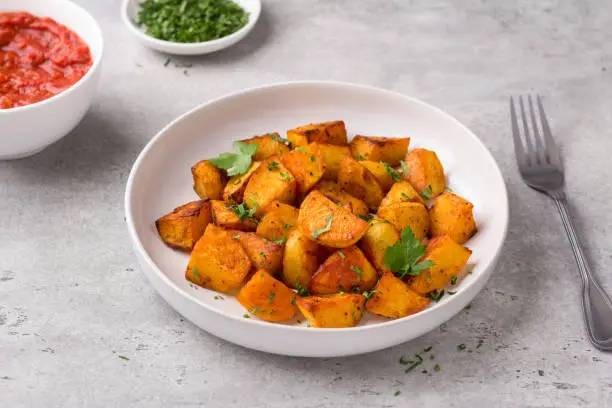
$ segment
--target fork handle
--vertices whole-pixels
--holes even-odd
[[[573,251],[582,280],[582,305],[588,334],[591,341],[597,349],[604,351],[612,351],[612,302],[610,298],[604,290],[596,277],[592,272],[578,239],[575,226],[569,211],[568,204],[563,194],[554,198]]]

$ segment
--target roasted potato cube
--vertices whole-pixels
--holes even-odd
[[[313,144],[303,147],[298,147],[285,155],[281,160],[283,164],[295,178],[297,183],[297,193],[298,197],[303,198],[307,193],[322,177],[325,171],[325,167],[320,149],[317,144]]]
[[[443,167],[435,152],[421,148],[412,150],[408,153],[405,159],[405,163],[408,170],[407,178],[410,183],[415,189],[426,197],[434,198],[443,192],[446,186],[446,182]]]
[[[212,220],[215,225],[229,229],[235,229],[243,231],[254,231],[257,227],[257,218],[245,216],[241,220],[238,216],[231,208],[238,206],[235,204],[232,205],[226,202],[217,200],[213,200],[211,203]]]
[[[381,161],[385,162],[391,166],[399,165],[402,159],[406,156],[408,148],[411,138],[378,137],[357,135],[351,141],[350,146],[353,157],[377,162]]]
[[[227,231],[235,241],[236,240],[242,245],[254,268],[258,270],[263,269],[274,275],[278,274],[282,268],[283,252],[283,245],[269,241],[252,232],[244,232],[236,230]]]
[[[336,181],[338,177],[338,173],[342,156],[350,156],[350,150],[348,146],[340,146],[328,144],[317,144],[320,148],[324,163],[325,167],[325,171],[323,177],[324,180],[331,180]]]
[[[391,318],[400,318],[417,313],[425,309],[429,303],[429,299],[413,291],[400,279],[394,276],[393,273],[387,272],[381,277],[366,304],[366,309],[371,313]]]
[[[402,181],[394,184],[389,191],[380,204],[380,209],[391,204],[399,203],[404,202],[414,202],[418,203],[425,204],[425,202],[418,192],[414,189],[410,183],[406,181]]]
[[[400,239],[400,233],[388,222],[380,218],[376,217],[370,221],[370,226],[361,240],[360,239],[359,245],[368,259],[374,266],[380,275],[387,272],[391,272],[391,269],[386,265],[385,258],[386,250]]]
[[[329,180],[323,180],[314,187],[314,189],[322,193],[326,197],[338,205],[349,208],[354,215],[369,215],[369,210],[366,204],[361,200],[351,195],[339,187],[337,183]]]
[[[318,296],[302,297],[297,299],[296,303],[299,309],[314,328],[331,328],[354,327],[359,323],[363,315],[365,297],[360,294],[352,294],[346,293],[324,296]]]
[[[310,293],[317,295],[320,294],[329,294],[341,292],[349,292],[357,290],[359,293],[370,290],[375,286],[378,276],[376,271],[359,248],[355,246],[351,246],[337,251],[328,257],[326,261],[321,265],[313,276],[310,285]]]
[[[350,194],[364,201],[370,210],[375,211],[378,207],[384,196],[383,190],[375,176],[365,167],[350,156],[344,156],[340,164],[338,180],[338,185]]]
[[[296,289],[301,288],[308,288],[313,275],[319,266],[322,255],[322,247],[304,235],[298,229],[294,229],[289,232],[288,240],[285,245],[283,261],[282,280],[289,286]]]
[[[226,177],[222,171],[207,160],[202,160],[193,166],[191,170],[194,182],[194,189],[195,191],[201,199],[206,199],[217,200],[221,199],[225,185]]]
[[[282,240],[287,238],[290,230],[296,226],[299,212],[298,208],[277,201],[273,201],[266,210],[266,214],[262,219],[259,224],[256,231],[257,234],[270,240]]]
[[[298,219],[298,225],[301,232],[309,238],[323,245],[335,248],[344,248],[355,244],[367,231],[368,223],[354,215],[349,209],[334,203],[318,191],[311,191],[303,202],[300,208]]]
[[[426,294],[434,290],[439,290],[443,288],[451,282],[453,276],[457,276],[467,263],[472,251],[464,247],[454,241],[447,235],[442,235],[430,240],[427,246],[426,254],[420,261],[429,260],[435,264],[422,272],[411,281],[410,288],[420,294]]]
[[[275,155],[280,157],[289,152],[290,148],[281,140],[283,140],[278,133],[274,132],[275,133],[270,133],[260,136],[256,136],[249,139],[243,140],[244,143],[255,144],[259,147],[253,157],[253,160],[260,161],[266,160],[271,156]]]
[[[243,247],[238,241],[231,238],[226,230],[209,223],[203,235],[197,242],[191,254],[186,273],[186,279],[195,284],[206,288],[226,293],[231,292],[241,287],[249,273],[252,265]]]
[[[185,251],[191,251],[198,240],[202,235],[207,226],[211,221],[211,208],[209,200],[198,200],[186,204],[174,209],[172,212],[156,220],[156,227],[159,234],[163,241],[169,246],[173,248]]]
[[[311,124],[293,129],[287,131],[287,139],[292,143],[293,147],[305,146],[310,143],[330,144],[334,145],[345,146],[348,144],[345,125],[343,121],[331,121],[315,124]]]
[[[455,242],[462,244],[469,240],[477,231],[476,224],[473,215],[473,205],[468,201],[450,192],[444,192],[434,200],[433,206],[429,210],[431,225],[431,235],[434,237],[446,234],[450,236]]]
[[[296,304],[296,293],[276,279],[265,270],[263,269],[257,271],[239,292],[237,296],[238,302],[252,314],[263,320],[274,322],[282,322],[292,319],[298,311]]]
[[[400,180],[394,180],[394,176],[400,179],[400,173],[396,171],[392,168],[387,166],[382,162],[368,161],[364,161],[358,162],[363,166],[367,168],[374,176],[382,188],[385,193],[389,191],[395,182]]]
[[[246,173],[241,175],[232,176],[229,180],[225,187],[223,194],[223,199],[228,202],[233,203],[241,203],[243,200],[243,196],[248,182],[255,171],[260,165],[262,163],[254,160]]]
[[[423,204],[412,202],[404,202],[393,204],[380,208],[377,215],[381,218],[389,222],[400,232],[406,227],[410,227],[417,239],[421,239],[426,237],[429,231],[430,224],[429,215],[427,209]]]
[[[291,173],[281,162],[278,156],[271,156],[261,164],[250,179],[244,193],[244,201],[249,208],[255,208],[255,215],[259,217],[263,216],[267,208],[273,201],[277,201],[288,204],[292,204],[296,198],[296,189],[297,185],[295,177]]]

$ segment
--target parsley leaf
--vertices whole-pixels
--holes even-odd
[[[273,301],[276,295],[277,294],[273,291],[271,291],[269,295],[269,298],[268,303],[271,304],[272,304]]]
[[[236,141],[233,144],[234,153],[222,153],[216,158],[211,159],[208,161],[215,166],[224,170],[226,170],[228,175],[232,176],[246,173],[250,167],[252,162],[252,157],[258,149],[257,145],[253,143],[248,143]]]
[[[362,214],[358,214],[357,216],[367,222],[370,222],[375,217],[370,214],[364,215]]]
[[[253,206],[255,207],[249,209],[246,205],[246,204],[247,203],[243,202],[240,204],[233,204],[227,207],[235,213],[238,218],[242,221],[246,218],[254,218],[254,216],[257,206]]]
[[[426,200],[428,200],[432,198],[432,188],[430,184],[427,184],[423,189],[423,191],[419,194]]]
[[[296,284],[295,285],[297,294],[302,297],[309,296],[310,296],[309,290],[308,289],[301,286],[300,282],[296,282]]]
[[[443,290],[439,291],[435,290],[428,293],[427,293],[426,297],[436,302],[439,302],[444,295],[445,293],[445,291]]]
[[[396,171],[385,162],[383,161],[379,162],[384,166],[388,174],[390,174],[393,180],[396,181],[402,181],[402,177],[399,175],[397,171]]]
[[[431,267],[435,265],[431,260],[418,261],[426,254],[426,246],[421,243],[415,236],[410,227],[405,227],[401,233],[401,240],[397,242],[386,250],[385,257],[385,263],[389,268],[398,274],[401,279],[408,275],[417,276],[423,270]]]
[[[360,153],[357,158],[358,161],[365,161],[367,160],[364,156],[363,157]]]
[[[276,134],[270,133],[267,134],[274,140],[281,143],[285,144],[290,148],[292,148],[292,143],[288,140],[281,137]]]
[[[273,171],[278,170],[280,169],[279,164],[279,163],[275,161],[270,161],[272,162],[267,163],[267,168],[269,171]]]
[[[195,278],[199,281],[200,280],[200,276],[198,272],[196,267],[193,267],[192,269],[192,273]]]
[[[284,245],[286,243],[287,239],[288,238],[284,236],[279,239],[270,239],[270,243],[271,242],[275,243],[279,245]]]
[[[352,265],[351,265],[349,269],[354,272],[360,275],[364,275],[364,271],[356,266]]]
[[[324,228],[316,229],[312,234],[313,239],[315,240],[323,233],[330,231],[332,226],[333,214],[329,214],[327,218],[327,224]]]
[[[344,253],[339,250],[337,250],[338,255],[343,259],[345,259],[346,255],[345,257]]]
[[[401,161],[400,163],[401,165],[404,176],[404,177],[408,177],[409,173],[407,166],[404,161]]]

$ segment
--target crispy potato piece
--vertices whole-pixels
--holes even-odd
[[[262,269],[257,271],[240,291],[237,296],[238,302],[248,310],[252,314],[263,320],[274,322],[281,322],[292,319],[298,311],[296,304],[296,293],[276,279],[265,270]]]
[[[375,285],[378,278],[377,272],[367,259],[361,250],[356,246],[352,246],[335,252],[321,265],[313,276],[310,285],[310,293],[317,295],[352,291],[356,289],[360,292],[366,291],[372,289]]]
[[[400,233],[388,222],[380,218],[376,217],[370,221],[370,225],[366,233],[360,241],[359,245],[368,259],[374,266],[380,275],[387,272],[391,272],[391,269],[386,265],[385,258],[386,249],[395,244],[400,238]]]
[[[292,143],[293,147],[305,146],[310,143],[330,144],[334,145],[345,146],[348,144],[346,129],[343,121],[331,121],[315,124],[311,124],[293,129],[287,131],[287,139]]]
[[[432,291],[441,289],[448,285],[452,279],[453,275],[458,275],[461,270],[467,263],[471,254],[471,250],[462,246],[454,241],[447,234],[431,239],[428,244],[426,254],[421,260],[431,260],[435,265],[423,271],[411,281],[410,288],[420,294],[425,294]]]
[[[226,293],[231,292],[241,287],[249,273],[252,265],[245,251],[240,243],[229,236],[226,230],[209,223],[200,241],[195,245],[191,255],[185,275],[187,280],[197,285],[210,289]]]
[[[241,203],[243,200],[243,196],[248,182],[253,174],[261,164],[261,162],[253,161],[247,172],[244,174],[231,177],[225,187],[223,194],[223,200],[232,203]]]
[[[257,228],[256,233],[261,236],[271,240],[280,240],[288,237],[289,231],[297,225],[299,210],[294,207],[277,201],[273,201],[266,210],[266,214],[260,222]]]
[[[195,191],[201,199],[206,199],[217,200],[221,199],[225,185],[226,177],[222,171],[207,160],[202,160],[194,165],[191,170],[194,182],[194,189]]]
[[[283,251],[283,245],[269,241],[252,232],[244,232],[236,230],[227,231],[233,239],[238,241],[242,245],[254,268],[258,270],[263,269],[269,272],[270,274],[275,275],[282,269]]]
[[[254,231],[257,227],[257,219],[250,217],[245,217],[241,220],[230,207],[230,204],[223,201],[213,200],[211,203],[212,220],[215,225],[229,229],[235,229],[243,231]]]
[[[176,208],[170,213],[160,218],[155,222],[158,233],[164,242],[169,246],[176,249],[188,252],[192,250],[195,244],[202,235],[207,226],[211,221],[211,206],[209,200],[198,200],[186,204]]]
[[[380,137],[356,135],[351,141],[350,146],[353,157],[357,158],[362,157],[366,160],[378,162],[383,161],[392,166],[399,165],[401,160],[406,156],[408,148],[410,142],[410,138]]]
[[[426,237],[429,230],[430,223],[429,216],[427,209],[423,204],[412,202],[403,202],[399,203],[393,204],[380,208],[377,215],[381,218],[386,220],[389,222],[399,231],[406,227],[410,227],[416,238],[421,239]]]
[[[405,163],[408,170],[408,174],[407,179],[414,188],[421,193],[425,190],[433,198],[445,191],[446,183],[443,167],[436,153],[426,149],[419,148],[413,150],[408,153],[405,159]]]
[[[375,177],[385,193],[389,191],[395,182],[396,182],[391,174],[387,169],[387,167],[381,162],[369,161],[364,161],[358,162],[363,166],[367,168]],[[400,178],[400,173],[396,172],[396,173]],[[391,171],[395,171],[395,170],[391,168]]]
[[[462,244],[469,240],[477,231],[476,224],[473,215],[473,204],[457,195],[450,192],[444,192],[435,199],[433,205],[429,210],[431,225],[431,235],[434,237],[446,234],[450,236],[455,242]]]
[[[267,208],[273,201],[277,201],[288,204],[292,204],[295,200],[297,183],[295,178],[291,172],[282,164],[278,156],[271,156],[261,164],[250,179],[244,193],[244,200],[246,204],[250,208],[256,207],[255,215],[259,217],[264,215]]]
[[[366,204],[361,200],[351,195],[339,187],[337,183],[329,180],[322,180],[313,188],[321,193],[326,197],[338,205],[349,208],[354,215],[369,215],[369,210]]]
[[[370,210],[375,211],[378,207],[384,196],[383,190],[375,176],[365,167],[350,156],[344,156],[340,164],[338,180],[339,185],[350,194],[364,201]]]
[[[368,225],[365,221],[357,217],[347,208],[336,205],[319,191],[311,191],[303,202],[300,209],[298,219],[298,225],[301,232],[309,238],[323,245],[335,248],[344,248],[355,244],[366,232]]]
[[[406,181],[402,181],[394,184],[391,188],[387,194],[383,199],[380,204],[380,208],[393,204],[397,203],[406,202],[414,202],[418,203],[425,204],[425,202],[418,192],[414,189],[410,183]]]
[[[282,279],[287,285],[293,288],[308,288],[312,276],[320,265],[320,260],[322,256],[322,247],[318,244],[302,234],[298,229],[294,229],[289,232],[288,240],[285,245],[283,261],[283,268],[281,273]]]
[[[391,318],[400,318],[417,313],[425,309],[430,302],[429,299],[413,291],[400,279],[394,276],[393,273],[387,272],[380,279],[366,304],[366,309],[371,313]]]
[[[359,323],[363,315],[365,297],[360,294],[334,294],[336,295],[302,297],[297,299],[296,303],[299,309],[314,328],[331,328],[354,327]]]
[[[249,139],[243,140],[244,143],[255,144],[259,147],[253,157],[253,160],[260,161],[266,160],[271,156],[275,155],[280,157],[289,152],[290,148],[286,144],[281,141],[280,135],[276,132],[270,133],[260,136],[256,136]]]
[[[323,177],[324,180],[331,180],[336,181],[338,177],[338,173],[342,156],[350,156],[350,150],[348,146],[340,146],[329,144],[317,144],[320,148],[324,164],[325,164],[325,171]]]
[[[303,198],[307,193],[322,177],[325,171],[325,166],[320,149],[317,144],[313,144],[303,147],[298,147],[283,156],[281,160],[283,164],[295,178],[297,183],[297,196]]]

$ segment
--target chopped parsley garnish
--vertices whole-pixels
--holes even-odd
[[[471,309],[471,305],[467,305],[464,309],[466,310],[470,310]]]
[[[437,372],[441,371],[439,370],[441,369],[439,364],[436,364],[434,367],[434,371]]]
[[[397,242],[386,250],[385,257],[385,263],[392,271],[396,272],[401,279],[408,275],[414,276],[418,276],[420,272],[435,265],[431,260],[418,261],[426,254],[426,246],[421,243],[415,236],[410,227],[405,227],[401,233],[401,240]]]
[[[374,216],[373,216],[370,214],[365,214],[367,215],[361,214],[356,215],[363,220],[367,222],[369,222],[373,220]]]
[[[303,147],[299,146],[294,149],[294,150],[299,152],[308,153],[310,153]]]
[[[250,315],[246,313],[244,315],[243,313],[243,318],[250,318]]]
[[[232,176],[246,173],[250,167],[252,162],[252,157],[256,152],[259,147],[255,144],[236,141],[233,144],[234,153],[222,153],[216,158],[211,159],[208,161],[218,168],[226,170],[228,175]]]
[[[284,225],[283,228],[283,229],[287,230],[285,229],[289,229],[295,225],[292,223],[288,223]]]
[[[270,171],[275,171],[280,169],[279,164],[279,163],[275,161],[270,161],[272,162],[267,163],[267,169]]]
[[[213,299],[216,300],[224,300],[224,298],[220,295],[215,295]]]
[[[258,254],[265,259],[267,259],[267,257],[265,253],[265,251],[264,253],[263,251]]]
[[[272,133],[268,133],[269,136],[274,140],[281,143],[285,144],[290,148],[292,147],[292,143],[288,140],[281,137],[277,135]]]
[[[372,290],[370,291],[365,291],[361,294],[367,299],[365,300],[369,300],[374,294],[375,293],[383,293],[377,290]]]
[[[118,355],[118,357],[124,360],[128,361],[131,360],[127,357],[122,355]]]
[[[425,348],[424,351],[425,352],[430,352],[433,348],[433,346],[429,346]]]
[[[458,350],[461,351],[465,350],[467,346],[465,345],[467,344],[461,343],[463,344],[459,344],[457,347]]]
[[[401,193],[402,198],[407,199],[405,200],[410,200],[413,198],[404,192]]]
[[[192,273],[195,278],[199,281],[200,280],[200,276],[198,272],[196,267],[193,267],[192,269]]]
[[[240,203],[242,204],[232,204],[227,207],[234,212],[238,218],[242,221],[246,218],[254,218],[254,215],[256,211],[257,205],[252,208],[248,208],[245,202]]]
[[[287,173],[283,172],[279,172],[280,176],[283,180],[287,180],[290,181],[291,179],[291,175],[290,177]]]
[[[301,286],[300,282],[296,282],[296,284],[295,285],[297,294],[302,297],[309,296],[310,296],[309,290],[308,289]]]
[[[311,155],[310,160],[311,158],[311,162],[315,162],[316,160],[316,159],[315,155]]]
[[[276,295],[277,294],[273,291],[271,291],[269,295],[268,304],[272,304],[274,299]]]
[[[432,198],[432,188],[429,184],[424,187],[422,192],[419,194],[426,200],[428,200]]]
[[[427,293],[426,297],[436,302],[439,302],[446,292],[443,290],[437,291],[439,290],[435,290],[428,293]]]
[[[471,268],[467,268],[467,272],[468,274],[472,274],[472,272],[473,272]]]
[[[401,356],[399,360],[399,363],[403,365],[413,364],[411,360],[405,360],[403,356]]]
[[[353,310],[352,315],[353,320],[358,320],[357,317],[355,310],[354,312]]]
[[[364,156],[363,157],[360,153],[357,158],[358,161],[365,161],[367,160]]]
[[[296,297],[293,297],[291,300],[290,304],[293,306],[295,306],[296,302]]]
[[[356,266],[352,265],[350,266],[350,270],[363,276],[364,275],[364,271]]]
[[[392,395],[396,396],[399,396],[401,392],[398,390],[399,391],[394,391],[396,392]]]
[[[452,192],[454,191],[449,187],[447,185],[445,188],[445,191]]]
[[[410,360],[408,361],[412,364],[404,371],[407,373],[412,371],[417,367],[422,364],[423,360],[421,356],[417,354],[415,354],[415,357],[418,359],[414,361]]]
[[[391,176],[394,181],[402,181],[402,177],[399,175],[397,171],[396,171],[385,162],[383,161],[379,162],[385,167],[387,173]]]
[[[327,218],[327,223],[325,227],[324,228],[316,229],[312,234],[313,239],[316,240],[323,233],[330,231],[332,226],[333,214],[329,214]]]
[[[255,314],[259,312],[259,308],[260,307],[256,306],[251,310],[251,314]]]
[[[235,240],[239,240],[241,236],[239,235],[234,235],[233,238]]]
[[[451,279],[451,283],[452,285],[456,285],[458,277],[456,276],[458,275],[452,275]]]
[[[404,175],[404,177],[408,177],[409,173],[407,166],[404,161],[402,161],[400,162],[402,169],[402,171]]]
[[[347,258],[346,257],[342,251],[338,250],[335,252],[337,252],[339,256],[343,259]]]
[[[284,237],[282,237],[278,239],[270,239],[270,242],[275,243],[279,245],[284,245],[286,243],[287,239],[287,238],[283,236]]]

